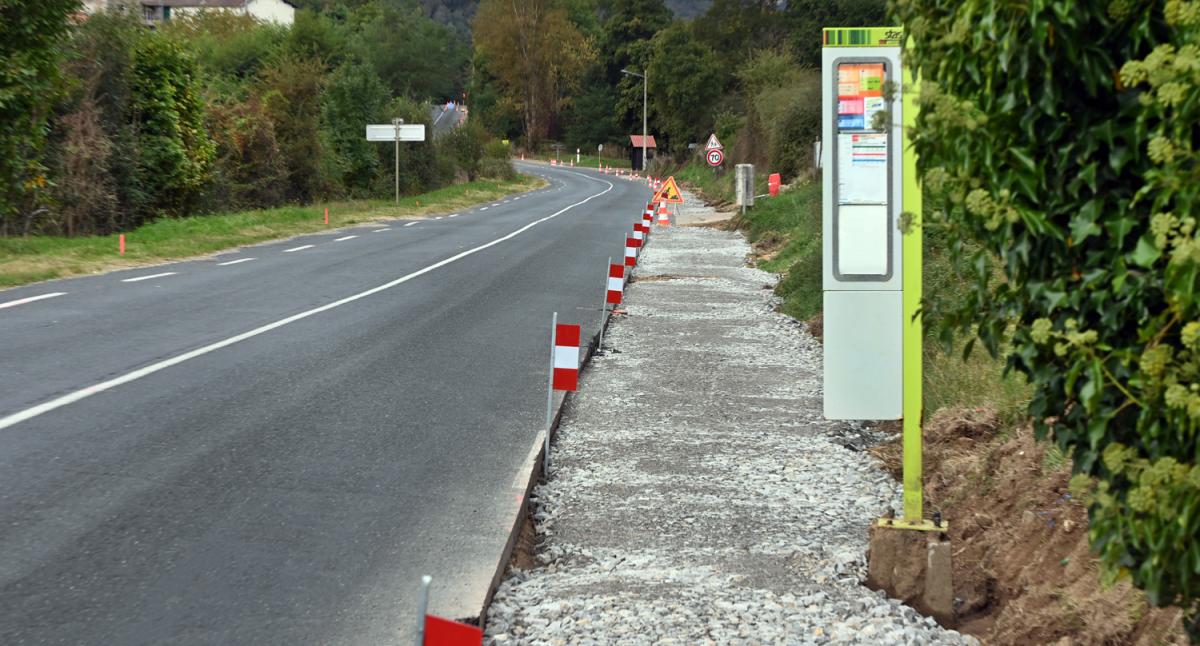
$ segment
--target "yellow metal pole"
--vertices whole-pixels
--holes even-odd
[[[916,169],[917,159],[911,136],[918,112],[918,86],[910,70],[902,64],[902,183],[903,190],[902,209],[911,219],[911,224],[902,235],[903,339],[902,360],[903,368],[903,518],[906,523],[921,524],[923,520],[922,461],[922,441],[923,323],[920,312],[922,296],[923,239],[922,220],[922,197]]]

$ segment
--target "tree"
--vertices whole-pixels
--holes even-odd
[[[328,167],[324,162],[325,147],[321,139],[320,120],[321,111],[320,98],[325,86],[324,69],[320,61],[312,58],[299,58],[288,55],[277,59],[260,73],[258,91],[263,99],[266,111],[271,119],[284,164],[287,187],[285,195],[287,200],[302,202],[310,201],[328,190],[327,173]]]
[[[789,0],[784,19],[792,49],[801,65],[818,68],[821,62],[822,30],[826,27],[880,27],[889,26],[885,0]]]
[[[28,232],[47,187],[46,169],[41,158],[47,139],[47,125],[51,108],[60,89],[60,65],[70,15],[79,8],[79,0],[6,0],[0,4],[0,235]]]
[[[508,0],[482,0],[474,24],[475,43],[491,74],[496,78],[498,88],[522,113],[525,134],[531,144],[536,146],[549,135],[558,112],[570,102],[570,93],[577,88],[588,65],[595,57],[593,45],[570,21],[566,10],[558,0],[527,0],[523,2]]]
[[[152,34],[138,40],[133,50],[130,111],[140,149],[139,168],[147,198],[147,208],[171,214],[184,214],[195,202],[209,177],[209,171],[215,155],[215,146],[205,128],[203,107],[198,92],[195,61],[179,43],[157,34]]]
[[[449,29],[430,20],[413,1],[403,6],[374,2],[353,13],[354,31],[353,48],[359,58],[371,66],[376,74],[387,86],[392,95],[402,95],[423,100],[429,99],[442,100],[457,98],[463,87],[463,75],[468,59],[466,47]]]
[[[652,53],[649,66],[650,84],[650,103],[655,122],[666,136],[665,142],[668,146],[681,145],[698,140],[711,128],[713,115],[707,106],[719,97],[722,84],[721,67],[714,52],[695,38],[686,23],[675,23],[660,32],[651,42]]]
[[[382,166],[377,144],[366,141],[364,134],[365,126],[370,123],[390,122],[385,112],[390,97],[382,81],[365,65],[348,62],[333,73],[324,91],[321,107],[322,118],[329,136],[330,152],[336,155],[341,184],[361,196],[367,196],[381,172]]]
[[[607,18],[603,25],[601,46],[602,76],[598,81],[616,88],[613,107],[619,116],[617,128],[626,132],[641,132],[642,116],[642,79],[621,74],[622,68],[640,72],[645,69],[649,61],[649,43],[656,34],[672,22],[674,16],[662,0],[611,0],[607,7]]]
[[[1200,157],[1200,5],[1192,1],[964,5],[956,0],[913,0],[895,5],[910,43],[904,59],[921,80],[921,109],[913,135],[929,207],[927,226],[944,232],[953,250],[973,269],[965,300],[945,316],[946,330],[974,330],[991,353],[1005,352],[1008,368],[1023,374],[1035,390],[1029,410],[1039,438],[1051,438],[1073,461],[1072,490],[1089,504],[1091,542],[1112,575],[1129,577],[1156,604],[1178,604],[1186,611],[1189,634],[1200,639],[1200,280]]]

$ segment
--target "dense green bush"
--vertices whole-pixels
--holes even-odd
[[[922,109],[914,137],[926,189],[934,207],[927,225],[944,228],[953,250],[972,249],[973,284],[962,305],[944,319],[959,330],[977,327],[979,339],[994,353],[1011,334],[1008,367],[1024,374],[1036,390],[1030,409],[1040,436],[1052,438],[1075,461],[1075,491],[1088,491],[1092,544],[1113,574],[1129,576],[1157,604],[1178,604],[1189,611],[1189,631],[1196,636],[1200,587],[1200,304],[1200,243],[1195,236],[1200,173],[1195,147],[1200,140],[1200,3],[1194,0],[964,4],[955,0],[896,0],[892,7],[905,28],[910,49],[906,58],[920,75]]]
[[[46,125],[51,115],[49,109],[59,89],[61,46],[67,35],[67,16],[78,7],[76,0],[10,0],[0,4],[0,235],[28,233],[44,200],[49,182],[42,154],[47,140]]]

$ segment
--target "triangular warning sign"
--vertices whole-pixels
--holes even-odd
[[[705,146],[705,150],[723,150],[723,146],[714,133],[709,137]]]
[[[672,175],[666,181],[658,192],[654,196],[652,201],[673,204],[681,204],[684,202],[679,188]]]

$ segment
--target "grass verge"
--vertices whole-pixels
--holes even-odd
[[[0,238],[0,289],[46,280],[203,255],[235,247],[387,218],[409,218],[456,210],[514,193],[527,191],[545,185],[545,181],[529,176],[520,176],[514,181],[483,180],[450,186],[422,194],[402,198],[399,203],[379,200],[339,202],[299,207],[291,206],[234,213],[159,220],[126,233],[127,250],[124,256],[118,256],[118,235],[87,237],[34,236],[19,238]],[[324,210],[328,206],[330,225],[324,225]]]

